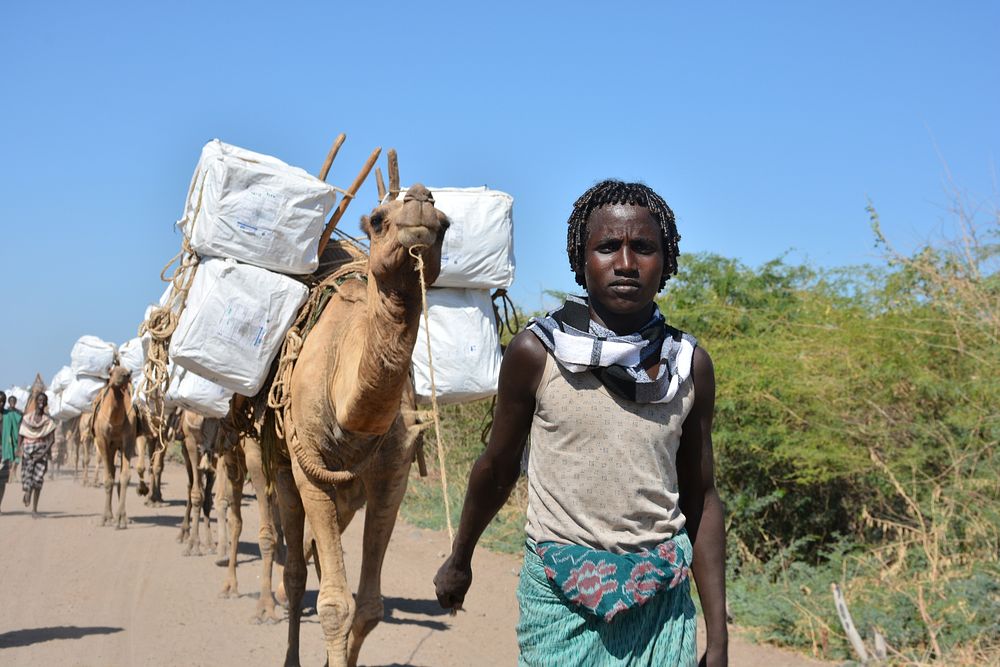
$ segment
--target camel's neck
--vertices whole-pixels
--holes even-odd
[[[332,394],[335,398],[337,421],[344,430],[361,433],[380,434],[387,432],[399,410],[403,390],[409,374],[412,353],[417,334],[422,307],[422,301],[418,279],[415,273],[410,280],[381,281],[369,274],[367,306],[362,326],[355,341],[343,341]]]
[[[102,406],[108,417],[109,424],[119,424],[123,422],[130,407],[130,399],[127,385],[119,387],[109,386],[108,393]]]

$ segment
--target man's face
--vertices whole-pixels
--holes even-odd
[[[16,408],[17,400],[15,396],[10,396],[8,400],[8,406],[11,410]]]
[[[0,392],[0,408],[1,408],[5,407],[7,403],[7,399],[5,394],[4,392]]]
[[[610,313],[624,315],[637,313],[649,305],[658,291],[664,267],[664,253],[659,223],[646,207],[631,205],[608,205],[593,211],[586,222],[588,233],[584,257],[584,273],[588,295]]]

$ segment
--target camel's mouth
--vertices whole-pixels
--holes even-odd
[[[437,234],[429,228],[424,226],[414,226],[410,227],[402,227],[398,229],[398,241],[403,247],[408,249],[417,246],[430,246],[435,243]]]

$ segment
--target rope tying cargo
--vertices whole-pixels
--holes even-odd
[[[441,433],[439,412],[430,338],[430,330],[427,300],[427,287],[424,272],[424,263],[422,255],[425,246],[418,245],[409,248],[408,252],[415,261],[415,269],[418,274],[420,283],[422,304],[422,312],[425,325],[429,374],[431,389],[431,400],[439,467],[444,503],[446,521],[450,542],[454,542],[454,533],[451,514],[446,471],[444,445]]]

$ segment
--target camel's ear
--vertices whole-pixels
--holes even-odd
[[[387,213],[383,207],[378,207],[369,215],[363,216],[361,222],[361,228],[369,238],[382,233],[385,220]]]

